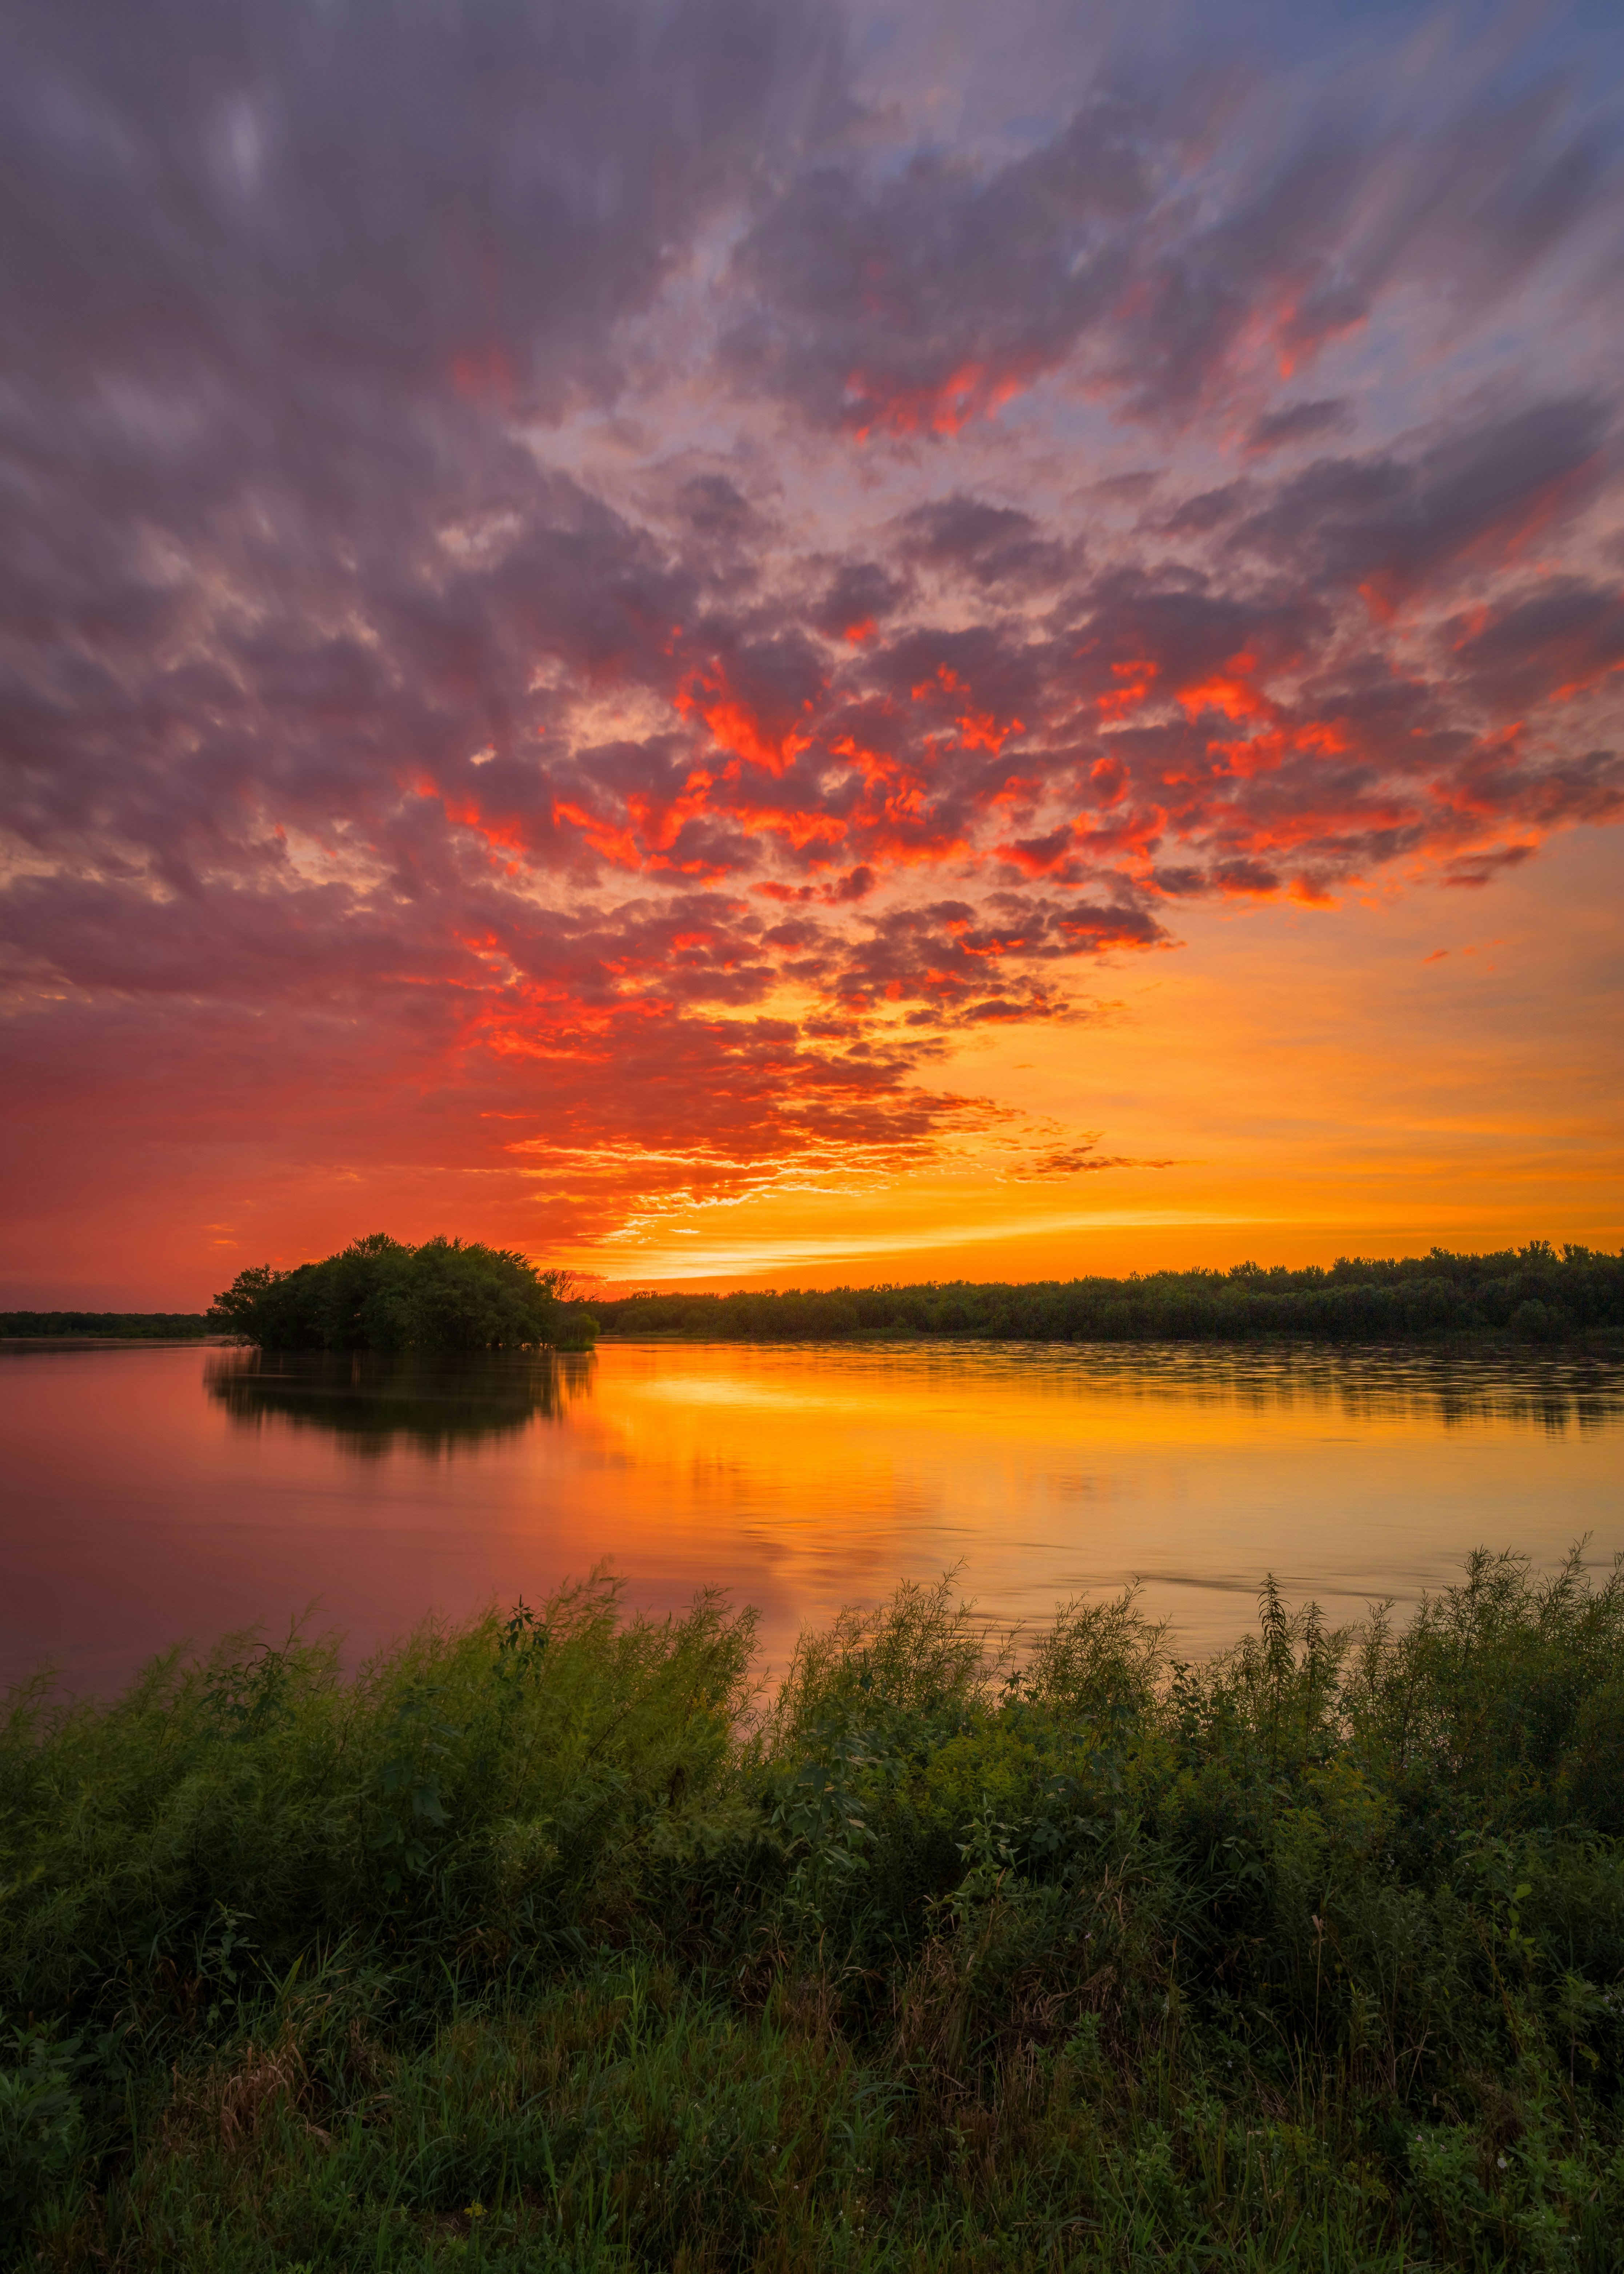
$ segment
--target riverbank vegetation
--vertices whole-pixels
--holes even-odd
[[[548,1345],[563,1349],[590,1348],[598,1321],[570,1299],[570,1274],[539,1268],[520,1252],[437,1238],[413,1247],[380,1234],[363,1238],[333,1256],[281,1272],[267,1265],[246,1269],[215,1301],[208,1317],[214,1329],[263,1348],[283,1351],[474,1351]]]
[[[776,1698],[760,1692],[752,1618],[709,1596],[672,1621],[628,1618],[601,1580],[457,1628],[429,1627],[346,1679],[331,1645],[298,1638],[165,1658],[114,1705],[71,1704],[43,1683],[14,1698],[0,1738],[0,1983],[8,2036],[0,2082],[0,2212],[11,2263],[42,2268],[895,2269],[1617,2267],[1624,2227],[1624,1578],[1485,1555],[1403,1626],[1382,1613],[1338,1633],[1265,1585],[1258,1631],[1214,1663],[1186,1667],[1132,1601],[1073,1606],[1011,1649],[941,1588],[912,1590],[804,1640]]]
[[[1370,1342],[1439,1338],[1560,1344],[1624,1336],[1624,1256],[1536,1241],[1517,1251],[1387,1260],[1348,1259],[1296,1270],[1256,1266],[1012,1284],[962,1282],[830,1290],[594,1297],[590,1314],[573,1296],[570,1273],[538,1268],[519,1253],[440,1239],[416,1249],[376,1235],[321,1261],[280,1273],[266,1266],[243,1272],[207,1314],[0,1312],[0,1337],[196,1339],[223,1332],[270,1349],[308,1350],[590,1348],[597,1337],[718,1341],[832,1341],[866,1336],[1087,1341],[1295,1338]]]
[[[1257,1266],[1013,1284],[956,1283],[810,1291],[650,1294],[592,1299],[605,1337],[729,1340],[836,1340],[863,1335],[992,1337],[1059,1341],[1243,1339],[1274,1337],[1365,1342],[1455,1337],[1552,1344],[1624,1334],[1624,1256],[1536,1241],[1519,1250],[1487,1254],[1454,1254],[1435,1247],[1427,1257],[1380,1261],[1353,1259],[1296,1270]]]

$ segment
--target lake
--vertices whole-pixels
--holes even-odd
[[[1409,1350],[870,1343],[823,1347],[611,1344],[590,1357],[294,1360],[222,1347],[11,1348],[0,1354],[0,1681],[13,1682],[49,1659],[75,1687],[107,1693],[167,1644],[297,1617],[343,1632],[351,1660],[425,1616],[539,1598],[565,1577],[606,1563],[638,1607],[672,1609],[710,1584],[759,1607],[768,1655],[780,1666],[801,1623],[957,1565],[965,1592],[997,1618],[1042,1619],[1060,1599],[1141,1581],[1147,1608],[1169,1616],[1190,1654],[1222,1646],[1252,1622],[1257,1582],[1271,1570],[1294,1599],[1312,1593],[1335,1621],[1447,1582],[1473,1546],[1513,1547],[1550,1562],[1587,1532],[1598,1567],[1624,1547],[1624,1366],[1554,1353],[1464,1359]]]

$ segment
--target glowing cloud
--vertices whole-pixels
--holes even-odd
[[[1611,20],[1442,15],[1393,68],[1394,25],[1259,6],[1224,18],[1181,5],[1159,34],[1131,10],[869,16],[817,0],[605,0],[590,19],[524,0],[322,14],[251,0],[203,23],[89,0],[72,22],[33,0],[0,102],[9,343],[0,441],[12,531],[0,570],[0,901],[13,1202],[49,1250],[71,1218],[89,1261],[121,1210],[217,1231],[248,1186],[309,1226],[333,1195],[607,1259],[679,1216],[800,1192],[807,1208],[938,1169],[1000,1127],[1048,1177],[1178,1177],[1183,1133],[1105,1133],[1074,1075],[1109,1013],[1209,913],[1320,910],[1446,888],[1452,906],[1537,875],[1552,840],[1624,816],[1624,532],[1618,460],[1621,54]],[[111,1182],[86,1183],[87,1127],[121,1131],[127,1152]],[[1134,1204],[1123,1221],[1226,1221],[1213,1199]],[[987,1072],[1011,1035],[1045,1054],[1036,1082]],[[835,1256],[838,1237],[788,1224],[773,1254]],[[995,1236],[1000,1200],[972,1224],[944,1201],[939,1241]],[[740,1243],[703,1234],[715,1270],[748,1269]]]

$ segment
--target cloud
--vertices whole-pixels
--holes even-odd
[[[75,1112],[237,1147],[274,1139],[305,1163],[384,1148],[545,1185],[560,1221],[601,1231],[628,1209],[926,1159],[1001,1109],[951,1088],[952,1053],[1003,1024],[1079,1025],[1090,967],[1167,950],[1193,900],[1320,900],[1383,872],[1485,886],[1554,831],[1620,816],[1617,366],[1589,280],[1617,252],[1616,126],[1540,64],[1526,98],[1442,19],[1401,102],[1350,34],[1310,37],[1297,82],[1253,25],[1224,70],[1165,72],[1128,11],[1077,72],[998,113],[878,97],[869,23],[811,0],[608,0],[604,7],[282,6],[54,10],[29,0],[0,100],[1,286],[11,320],[0,403],[0,967],[8,991],[8,1088],[41,1129]]]
[[[1103,314],[1124,281],[1116,228],[1145,213],[1154,194],[1143,156],[1118,109],[1104,100],[1079,111],[1056,139],[991,173],[956,156],[921,150],[899,170],[870,177],[855,163],[820,158],[796,177],[734,251],[727,281],[733,317],[722,342],[726,364],[742,385],[771,388],[818,424],[853,433],[951,435],[1064,362],[1086,327]]]
[[[1521,865],[1535,853],[1537,847],[1532,842],[1514,845],[1495,851],[1473,854],[1444,874],[1440,882],[1447,888],[1481,888],[1503,870]]]
[[[1079,565],[1077,552],[1045,537],[1033,516],[1018,508],[996,506],[962,493],[915,508],[901,523],[901,548],[904,558],[941,574],[962,576],[986,591],[1001,585],[1037,589],[1058,584]]]
[[[1412,594],[1477,564],[1494,568],[1515,565],[1530,546],[1555,535],[1594,501],[1602,482],[1609,410],[1593,397],[1551,400],[1448,433],[1410,456],[1371,452],[1357,457],[1320,460],[1282,485],[1269,503],[1238,528],[1235,541],[1280,565],[1300,563],[1321,586],[1356,589],[1377,614],[1390,614]]]
[[[1289,404],[1261,414],[1254,420],[1246,441],[1247,452],[1255,455],[1268,453],[1319,439],[1348,429],[1353,423],[1352,407],[1344,400],[1321,398]]]
[[[1620,172],[1617,121],[1587,117],[1537,49],[1508,66],[1504,35],[1417,38],[1395,88],[1391,32],[1331,31],[1295,86],[1274,68],[1262,21],[1218,47],[1212,25],[1191,16],[1175,63],[1144,26],[1137,39],[1121,11],[1112,56],[1071,113],[1030,147],[999,160],[978,150],[922,147],[809,153],[736,247],[727,273],[724,361],[741,386],[770,390],[814,425],[858,436],[945,442],[1052,376],[1110,398],[1122,414],[1164,426],[1246,403],[1252,447],[1264,450],[1331,431],[1346,415],[1333,396],[1271,412],[1267,397],[1369,323],[1385,298],[1417,290],[1446,298],[1456,332],[1488,322],[1542,263],[1607,255],[1600,217]]]
[[[1624,667],[1624,598],[1618,591],[1575,576],[1552,578],[1509,593],[1449,625],[1458,668],[1478,697],[1503,715],[1522,714],[1544,703],[1567,704],[1598,688]]]
[[[19,324],[21,375],[94,390],[117,368],[128,392],[109,420],[147,420],[161,455],[184,445],[174,399],[178,378],[260,400],[282,395],[284,413],[333,412],[344,390],[365,387],[553,412],[577,388],[598,395],[615,376],[615,327],[650,300],[675,254],[768,149],[815,143],[841,116],[840,25],[828,8],[741,0],[607,1],[587,14],[548,1],[490,0],[477,10],[447,10],[424,0],[325,11],[250,0],[207,18],[163,0],[134,20],[111,0],[91,0],[71,28],[41,0],[15,11],[0,165],[10,212],[6,293]]]

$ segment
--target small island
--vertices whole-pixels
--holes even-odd
[[[287,1351],[462,1352],[533,1349],[578,1351],[591,1349],[598,1329],[596,1319],[572,1299],[573,1276],[560,1269],[538,1267],[520,1252],[438,1237],[414,1247],[379,1232],[358,1239],[331,1257],[279,1271],[267,1264],[245,1269],[214,1301],[208,1316],[211,1327],[263,1349]]]

